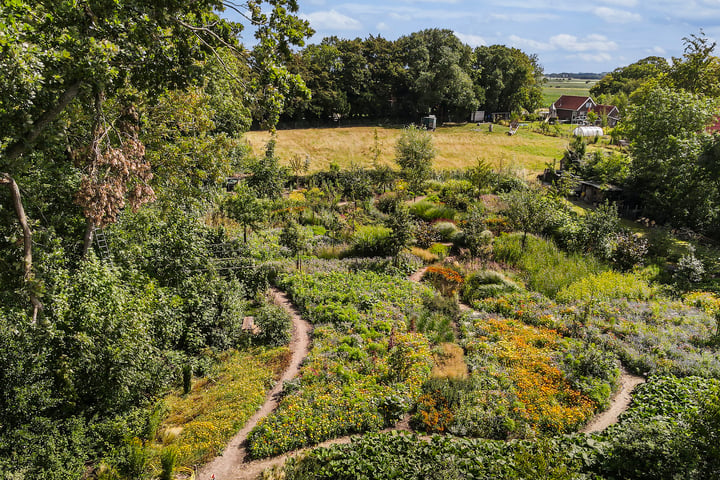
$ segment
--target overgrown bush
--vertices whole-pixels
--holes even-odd
[[[359,226],[353,234],[351,240],[351,249],[353,254],[357,256],[373,257],[386,255],[387,243],[391,233],[391,229],[381,226]]]
[[[600,262],[591,256],[576,254],[566,254],[558,249],[554,242],[532,236],[528,236],[526,248],[522,250],[522,233],[497,236],[494,243],[494,255],[496,259],[521,269],[526,280],[526,286],[531,289],[553,298],[564,288],[581,279],[593,274],[597,274],[607,269]]]
[[[468,275],[463,286],[462,293],[462,297],[465,302],[470,303],[476,300],[480,300],[491,297],[499,297],[506,294],[520,290],[520,287],[501,273],[490,270],[485,270]]]
[[[287,345],[290,341],[292,330],[292,324],[288,312],[281,306],[270,304],[263,304],[255,314],[255,321],[260,331],[255,340],[262,345],[273,346],[278,346]]]
[[[453,241],[455,235],[457,234],[458,230],[454,223],[441,221],[433,224],[432,228],[433,228],[438,232],[439,238],[443,241],[448,242]]]

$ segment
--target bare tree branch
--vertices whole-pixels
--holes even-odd
[[[33,126],[29,133],[23,138],[8,146],[5,151],[4,156],[9,160],[14,160],[23,154],[30,147],[35,143],[40,135],[49,125],[69,104],[79,93],[82,82],[76,81],[68,86],[58,100],[57,104],[45,112],[35,121]]]
[[[32,268],[32,233],[25,213],[19,188],[14,179],[7,173],[0,173],[0,183],[8,186],[10,191],[17,217],[23,231],[23,241],[24,249],[23,260],[24,280],[26,285],[34,279]],[[43,308],[41,303],[31,289],[29,295],[33,308],[32,320],[34,324],[37,320],[38,312]]]

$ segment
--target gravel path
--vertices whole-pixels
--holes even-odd
[[[309,323],[302,319],[295,307],[283,292],[273,288],[272,293],[273,299],[276,304],[286,309],[290,314],[293,326],[293,332],[289,347],[292,354],[290,364],[271,391],[266,395],[266,400],[259,410],[252,416],[236,436],[232,438],[221,456],[217,457],[200,469],[196,480],[210,480],[214,474],[216,480],[231,480],[256,478],[264,467],[258,471],[253,467],[256,462],[247,462],[246,440],[247,436],[260,420],[268,415],[277,407],[284,382],[295,378],[300,372],[300,365],[309,352],[311,327]]]

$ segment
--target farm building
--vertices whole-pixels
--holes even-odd
[[[606,118],[607,126],[614,127],[620,120],[620,114],[618,108],[612,105],[606,105],[598,104],[590,110],[598,115],[599,119],[597,123],[599,123],[603,117]]]
[[[588,112],[597,105],[590,97],[563,95],[550,106],[550,119],[556,119],[557,121],[573,123],[585,123]]]

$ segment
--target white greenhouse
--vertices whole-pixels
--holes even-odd
[[[602,128],[597,126],[579,126],[573,130],[573,136],[588,137],[603,136],[604,133]]]

